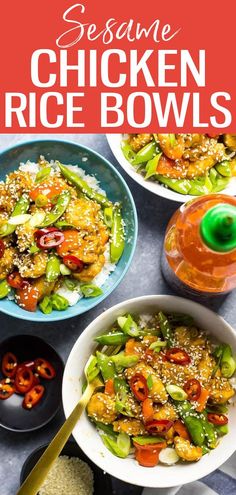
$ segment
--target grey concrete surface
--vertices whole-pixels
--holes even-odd
[[[145,190],[129,178],[117,163],[110,150],[105,135],[52,135],[51,138],[68,139],[89,146],[103,155],[113,163],[125,178],[133,195],[137,209],[139,221],[139,232],[136,252],[131,267],[120,285],[108,298],[95,308],[81,316],[60,322],[48,324],[32,323],[14,318],[0,313],[0,340],[15,334],[35,334],[52,344],[66,362],[68,356],[72,347],[80,334],[91,321],[103,311],[117,303],[129,298],[149,294],[172,294],[171,290],[165,283],[160,272],[160,258],[162,247],[163,236],[167,222],[179,204],[158,197]],[[0,427],[0,495],[15,495],[18,487],[21,468],[28,455],[37,447],[49,441],[54,435],[64,418],[62,410],[49,425],[38,431],[26,434],[12,433]],[[232,293],[222,301],[209,304],[223,316],[231,324],[236,324],[235,306],[236,302],[236,293]],[[0,151],[19,142],[37,138],[50,137],[43,135],[0,135]],[[140,492],[139,490],[114,480],[114,487],[117,495],[129,495]]]

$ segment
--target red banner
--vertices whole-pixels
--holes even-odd
[[[235,110],[236,92],[234,60],[235,2],[230,0],[219,8],[217,3],[200,0],[196,3],[183,0],[158,3],[152,0],[143,4],[134,0],[114,2],[82,0],[78,3],[71,0],[41,0],[37,2],[30,0],[3,0],[1,4],[1,27],[0,32],[1,54],[0,133],[15,133],[89,132],[93,133],[150,131],[164,129],[174,132],[235,132]]]

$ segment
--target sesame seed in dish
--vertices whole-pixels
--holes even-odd
[[[60,456],[53,466],[40,490],[39,495],[91,495],[94,493],[93,484],[93,473],[90,467],[84,462],[78,458],[74,457],[69,458],[68,456]]]

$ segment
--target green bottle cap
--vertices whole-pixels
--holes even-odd
[[[236,248],[236,207],[232,205],[223,203],[216,206],[210,209],[204,216],[201,222],[200,227],[200,231],[203,242],[209,247],[213,250],[219,252],[228,252]]]

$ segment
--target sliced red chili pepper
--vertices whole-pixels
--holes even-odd
[[[14,378],[15,375],[17,370],[17,364],[18,364],[16,356],[13,353],[9,352],[3,356],[2,363],[2,371],[3,375],[10,378]]]
[[[42,358],[39,358],[35,360],[35,369],[39,376],[45,379],[50,380],[54,378],[56,376],[56,372],[53,366],[46,360]]]
[[[0,398],[1,400],[5,400],[12,396],[15,391],[15,388],[14,383],[10,378],[6,378],[0,381]]]
[[[28,282],[24,279],[21,276],[19,272],[16,271],[7,276],[7,281],[9,285],[13,288],[18,289],[22,289]]]
[[[201,394],[201,385],[199,381],[198,380],[193,378],[188,380],[183,387],[188,396],[188,400],[193,401],[197,401],[199,398]]]
[[[64,240],[64,234],[60,231],[56,230],[58,231],[55,231],[44,234],[42,236],[41,235],[37,241],[37,246],[42,249],[50,249],[59,246]]]
[[[20,393],[20,394],[24,394],[28,392],[32,387],[33,386],[34,376],[31,370],[23,365],[19,365],[17,370],[15,378],[15,385],[16,391]]]
[[[227,416],[223,415],[224,414],[208,413],[207,417],[209,422],[214,424],[215,425],[226,425],[228,423],[228,419]]]
[[[44,386],[40,385],[35,385],[30,391],[26,393],[25,397],[22,404],[24,408],[29,410],[36,406],[40,401],[42,398],[44,394],[45,389]]]
[[[145,424],[145,427],[149,433],[149,434],[160,435],[165,435],[172,426],[173,425],[173,421],[165,420],[157,420],[153,419],[155,420],[150,421]]]
[[[165,355],[167,360],[172,363],[184,365],[188,364],[191,362],[191,358],[190,357],[183,349],[179,348],[175,347],[177,348],[172,348],[167,351]]]
[[[82,260],[73,255],[67,255],[63,257],[63,262],[70,270],[74,271],[79,272],[83,270],[84,264]]]
[[[4,254],[5,250],[5,246],[4,242],[0,239],[0,258],[2,258]]]
[[[40,384],[40,380],[38,375],[34,373],[33,374],[33,383],[32,387],[34,387],[36,385]]]
[[[130,383],[130,387],[137,400],[142,401],[144,401],[148,396],[148,390],[147,381],[145,377],[142,374],[138,373],[131,378]]]
[[[58,230],[58,228],[54,227],[50,227],[46,228],[38,229],[34,234],[35,239],[37,240],[43,235],[53,232],[57,232]]]

